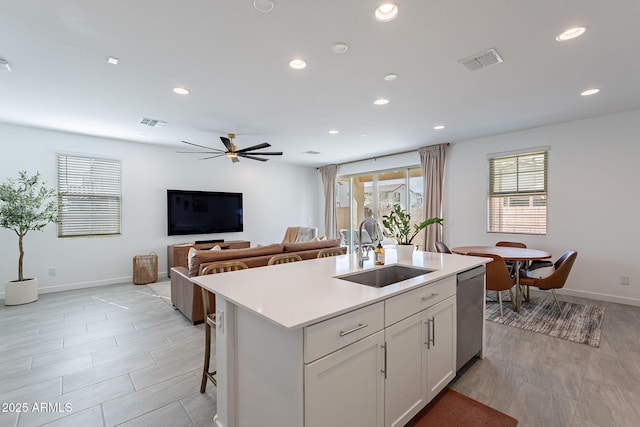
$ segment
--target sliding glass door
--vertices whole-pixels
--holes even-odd
[[[352,250],[359,246],[358,228],[360,223],[366,218],[374,218],[382,226],[382,216],[389,214],[395,204],[399,204],[411,213],[411,224],[421,222],[423,217],[423,184],[420,167],[389,170],[357,175],[338,177],[336,189],[338,228],[343,240],[342,244],[346,245]],[[362,240],[362,244],[377,244],[379,237],[374,227],[367,223],[364,228]],[[412,243],[418,244],[422,242],[421,234]]]

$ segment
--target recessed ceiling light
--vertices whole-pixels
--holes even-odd
[[[107,61],[109,64],[116,65],[119,63],[119,59],[114,57],[108,57]]]
[[[176,94],[185,95],[189,94],[190,92],[188,89],[180,87],[174,87],[173,90]]]
[[[384,76],[384,78],[385,81],[393,81],[397,79],[398,77],[398,75],[394,73],[391,73]]]
[[[336,42],[331,46],[331,50],[335,53],[344,53],[348,50],[348,46],[346,43],[342,42]]]
[[[329,133],[330,134],[334,135],[339,133],[339,131],[334,129],[332,130],[330,130]]]
[[[306,62],[303,60],[298,58],[294,58],[289,62],[289,66],[294,69],[298,70],[300,69],[304,69],[306,66]]]
[[[582,35],[586,31],[586,27],[573,27],[569,29],[558,35],[556,38],[557,41],[565,41],[573,39],[578,37]]]
[[[139,133],[134,135],[138,138],[146,138],[146,135],[144,134]]]
[[[259,11],[266,13],[270,12],[274,8],[274,4],[273,0],[253,0],[253,7]]]
[[[581,96],[588,96],[596,94],[600,92],[600,89],[594,88],[586,90],[581,93]]]
[[[360,135],[361,137],[365,137],[369,134],[365,133],[361,133]]]
[[[394,3],[386,2],[377,7],[374,14],[376,20],[383,22],[387,22],[395,19],[398,13],[398,7]]]
[[[389,103],[389,100],[385,98],[379,98],[374,101],[373,100],[373,104],[378,105],[385,105]]]
[[[443,125],[437,125],[432,128],[435,130],[441,130],[445,128],[445,126]]]

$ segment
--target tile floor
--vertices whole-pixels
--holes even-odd
[[[215,387],[209,385],[206,394],[199,394],[203,340],[202,325],[195,327],[148,287],[123,284],[89,289],[42,295],[37,303],[14,307],[0,306],[0,405],[0,427],[11,426],[211,426],[216,407]],[[487,326],[487,357],[469,364],[451,385],[456,390],[517,418],[520,426],[640,426],[640,308],[582,299],[586,303],[606,305],[600,349],[489,322]],[[277,426],[266,420],[264,427]],[[20,412],[23,403],[28,411]]]

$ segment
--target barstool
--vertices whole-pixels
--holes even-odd
[[[216,328],[215,307],[215,298],[212,305],[210,297],[216,297],[213,293],[202,287],[201,286],[203,305],[204,305],[205,345],[204,365],[201,385],[200,390],[201,394],[205,392],[208,378],[217,387],[217,382],[215,378],[217,370],[209,371],[211,352],[211,329]],[[247,269],[247,265],[238,261],[222,261],[210,263],[203,268],[201,275],[221,273]]]
[[[282,254],[276,255],[270,258],[268,262],[268,266],[279,264],[281,264],[293,262],[302,261],[302,259],[299,255],[290,253],[292,254]]]

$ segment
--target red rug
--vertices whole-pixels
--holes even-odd
[[[459,426],[470,427],[479,427],[483,426],[492,427],[514,427],[519,423],[516,419],[448,388],[446,388],[437,396],[420,412],[404,427],[455,427]]]

